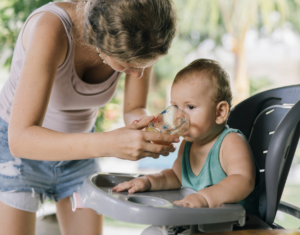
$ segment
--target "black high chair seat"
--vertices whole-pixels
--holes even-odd
[[[247,99],[236,106],[232,110],[228,122],[229,127],[240,129],[248,139],[250,145],[254,156],[260,168],[261,179],[260,212],[260,218],[272,228],[280,228],[274,222],[277,210],[282,211],[300,219],[299,208],[280,201],[286,181],[299,139],[300,131],[299,120],[300,122],[300,85],[294,85],[265,91],[255,95]]]

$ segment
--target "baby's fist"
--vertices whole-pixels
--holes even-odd
[[[206,199],[202,195],[198,193],[193,193],[195,194],[191,194],[185,197],[181,200],[177,201],[174,201],[173,204],[184,207],[195,208],[205,207],[209,207],[207,202]]]

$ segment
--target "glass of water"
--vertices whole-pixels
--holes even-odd
[[[170,106],[160,114],[154,119],[151,122],[146,128],[146,131],[153,132],[157,132],[164,133],[176,136],[178,137],[183,135],[189,128],[189,120],[187,114],[182,110],[174,106]],[[165,144],[162,142],[157,142],[157,141],[153,143],[161,144]]]

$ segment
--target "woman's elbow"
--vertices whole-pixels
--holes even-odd
[[[8,143],[11,154],[15,157],[20,157],[20,141],[17,139],[19,139],[15,133],[11,131],[8,131]]]

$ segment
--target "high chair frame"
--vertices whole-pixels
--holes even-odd
[[[247,138],[251,147],[254,156],[260,168],[261,179],[260,214],[261,219],[267,223],[271,228],[280,228],[274,222],[277,210],[279,210],[300,219],[299,208],[284,202],[280,202],[281,197],[297,146],[300,134],[300,85],[283,87],[262,92],[251,97],[242,102],[233,108],[229,117],[228,124],[230,127],[240,129]]]

